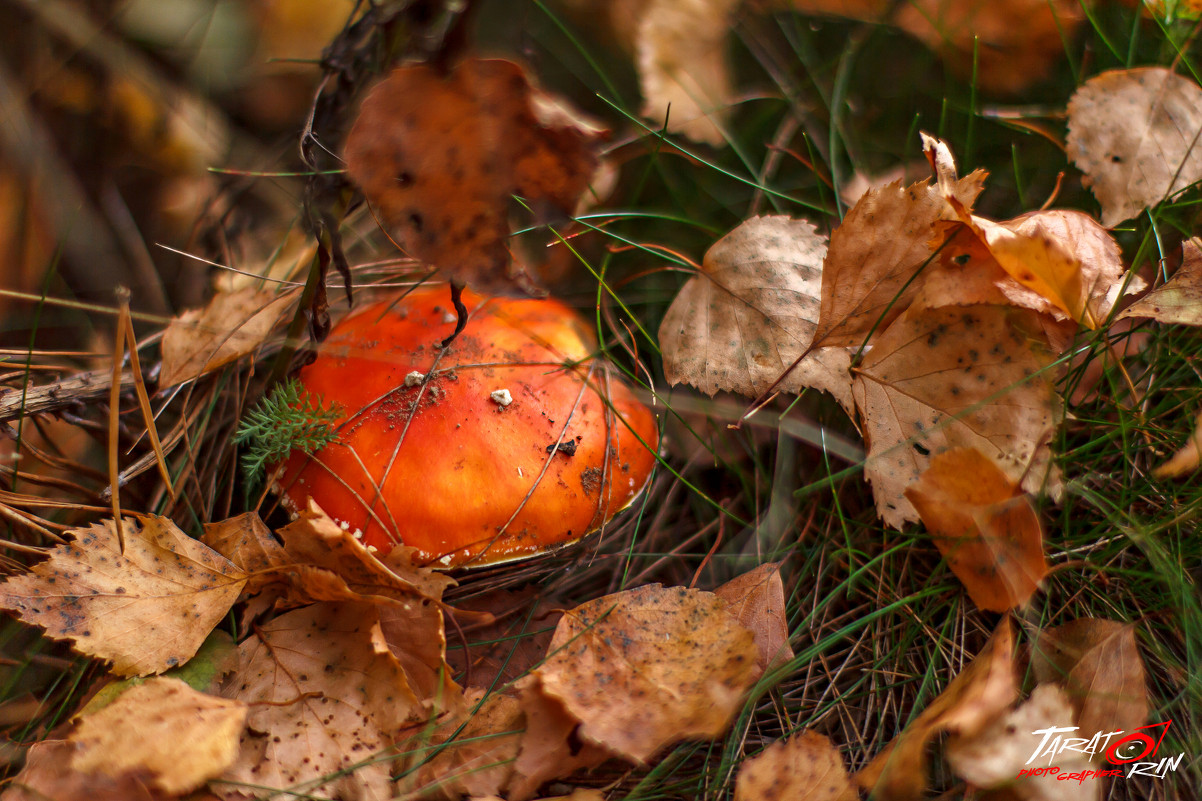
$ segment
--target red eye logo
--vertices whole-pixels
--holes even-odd
[[[1135,730],[1110,746],[1106,752],[1106,759],[1113,764],[1123,764],[1142,760],[1155,755],[1171,723],[1170,719],[1162,723],[1148,725]],[[1155,736],[1155,729],[1159,729],[1159,737]]]

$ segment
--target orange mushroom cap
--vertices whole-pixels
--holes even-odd
[[[454,328],[456,318],[446,286],[419,288],[402,297],[362,309],[334,326],[318,358],[298,374],[311,398],[341,406],[338,441],[311,455],[293,451],[278,481],[286,507],[303,510],[311,499],[344,527],[360,534],[365,544],[386,552],[399,543],[417,549],[416,558],[445,566],[480,565],[526,557],[575,541],[601,527],[640,493],[655,464],[656,418],[602,360],[591,358],[596,346],[582,317],[557,300],[487,298],[464,290],[470,320],[445,353],[438,345]]]

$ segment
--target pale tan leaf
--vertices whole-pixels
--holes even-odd
[[[247,707],[244,703],[214,697],[194,690],[179,679],[155,677],[127,690],[118,699],[98,712],[82,717],[68,739],[79,746],[70,759],[70,768],[86,773],[95,772],[116,778],[127,772],[146,771],[153,786],[171,794],[180,794],[197,788],[207,780],[221,774],[237,757],[240,736],[247,718]]]
[[[1032,666],[1037,678],[1044,682],[1056,682],[1065,688],[1078,713],[1076,722],[1083,732],[1132,730],[1144,724],[1148,713],[1146,675],[1136,642],[1134,625],[1098,618],[1082,618],[1041,633],[1032,651]]]
[[[872,485],[878,511],[886,523],[897,528],[919,516],[903,493],[929,467],[931,455],[956,447],[974,447],[996,463],[1008,477],[1032,493],[1057,484],[1047,446],[1058,419],[1059,406],[1046,368],[1051,358],[1040,343],[1038,322],[1032,312],[993,305],[911,310],[880,336],[859,370],[853,389],[870,450],[864,472]]]
[[[726,602],[729,610],[741,624],[753,632],[759,652],[757,663],[762,670],[778,667],[792,659],[794,654],[790,646],[783,585],[780,574],[780,562],[766,563],[736,577],[714,589],[713,593]]]
[[[162,340],[162,363],[159,386],[168,387],[187,381],[242,357],[258,348],[269,335],[286,308],[294,299],[295,293],[278,295],[270,291],[243,289],[233,292],[216,294],[204,309],[190,310],[177,317],[168,325]]]
[[[1048,571],[1043,548],[1043,533],[1038,516],[1027,495],[1019,495],[1016,484],[990,459],[973,448],[954,448],[932,456],[929,466],[916,483],[906,488],[905,496],[913,504],[938,548],[977,606],[988,611],[1005,612],[1028,601]]]
[[[74,540],[49,551],[49,559],[0,585],[0,606],[13,612],[25,622],[43,627],[50,637],[71,640],[80,652],[113,662],[113,671],[121,676],[154,674],[187,662],[234,603],[246,581],[246,574],[215,551],[183,533],[167,518],[148,516],[123,520],[126,548],[122,555],[114,521],[110,520],[70,533]]]
[[[878,801],[906,801],[923,797],[927,783],[925,749],[932,737],[941,732],[971,736],[987,726],[1016,700],[1018,691],[1013,659],[1014,639],[1009,618],[1003,618],[988,643],[971,663],[961,671],[915,720],[854,777],[858,785],[871,792]]]
[[[1166,283],[1150,292],[1122,312],[1117,318],[1150,318],[1162,323],[1202,326],[1202,239],[1195,237],[1182,244],[1183,259],[1181,266]]]
[[[778,740],[758,755],[746,760],[740,768],[737,776],[734,797],[735,801],[857,801],[859,795],[852,786],[845,770],[842,757],[827,737],[812,731],[803,731],[784,740]]]
[[[1040,741],[1040,736],[1032,733],[1038,729],[1073,726],[1074,711],[1063,690],[1053,684],[1039,684],[1027,701],[1002,715],[974,736],[950,736],[943,752],[954,773],[976,787],[987,789],[1005,787],[1020,801],[1089,801],[1100,797],[1103,783],[1096,779],[1081,782],[1058,780],[1055,771],[1036,776],[1021,776],[1022,771],[1032,768],[1056,767],[1066,773],[1102,767],[1091,765],[1087,755],[1075,750],[1062,750],[1055,760],[1041,759],[1035,763],[1029,763]]]
[[[649,0],[637,24],[634,46],[643,98],[642,115],[649,118],[652,127],[661,127],[667,118],[669,132],[682,134],[694,140],[722,146],[726,139],[721,128],[733,99],[729,60],[726,55],[726,44],[738,0]]]
[[[736,621],[716,595],[701,591],[650,585],[592,600],[566,613],[560,621],[546,662],[532,674],[546,695],[563,703],[568,713],[580,721],[579,737],[633,761],[644,762],[664,747],[685,739],[715,737],[726,729],[741,706],[744,693],[760,674],[754,635]]]
[[[1165,462],[1157,467],[1152,471],[1154,476],[1158,478],[1176,478],[1196,471],[1202,458],[1202,412],[1196,419],[1194,430],[1186,443]]]
[[[710,396],[723,389],[754,398],[766,391],[809,348],[817,319],[825,242],[809,222],[782,216],[752,217],[712,246],[704,258],[702,272],[684,285],[665,316],[659,331],[668,383],[689,383]],[[814,350],[777,386],[781,391],[797,393],[810,386],[832,393],[845,408],[851,409],[849,365],[851,355],[842,348]]]
[[[311,794],[333,794],[348,801],[390,799],[390,762],[386,757],[405,725],[416,719],[421,707],[382,635],[373,606],[360,603],[317,604],[285,614],[260,627],[239,647],[239,669],[223,683],[223,696],[245,702],[251,709],[238,760],[222,777],[225,781],[250,783],[258,788],[284,790],[302,783]],[[214,787],[229,797],[240,792],[237,784],[219,784]]]
[[[1085,183],[1091,188],[1102,207],[1102,223],[1108,227],[1135,216],[1202,178],[1202,89],[1193,81],[1161,67],[1145,67],[1127,70],[1112,70],[1087,80],[1069,100],[1068,155],[1085,174]]]
[[[866,192],[831,234],[830,245],[822,266],[821,308],[813,338],[814,345],[859,347],[874,328],[878,334],[906,309],[918,292],[921,283],[912,279],[933,258],[929,242],[936,221],[958,219],[938,189],[926,181],[905,186],[899,182]],[[970,207],[982,189],[986,173],[980,170],[956,182],[954,196],[966,207]]]

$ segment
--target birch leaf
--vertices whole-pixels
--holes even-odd
[[[685,283],[660,326],[665,374],[670,383],[689,383],[710,396],[723,389],[754,398],[763,393],[810,347],[818,316],[822,261],[827,249],[824,241],[809,222],[782,216],[762,216],[749,219],[713,245],[704,258],[702,272]],[[798,393],[808,386],[832,393],[846,409],[851,407],[848,369],[851,355],[844,349],[825,348],[808,354],[777,387],[784,392]]]
[[[126,547],[122,555],[114,521],[110,520],[71,532],[72,542],[52,548],[46,561],[0,585],[0,607],[14,612],[22,621],[43,627],[51,638],[70,640],[81,653],[113,661],[113,671],[122,676],[155,674],[187,662],[236,600],[248,576],[211,548],[181,532],[168,518],[147,516],[123,521]]]
[[[920,516],[903,494],[929,466],[932,455],[954,447],[976,447],[1013,480],[1032,493],[1056,484],[1048,444],[1058,418],[1058,408],[1050,376],[1044,371],[1050,361],[1032,312],[993,305],[910,310],[882,335],[857,372],[853,390],[869,447],[865,473],[872,486],[878,512],[887,524],[898,528]]]
[[[1109,228],[1136,215],[1202,179],[1202,89],[1193,81],[1161,67],[1111,70],[1085,81],[1069,101],[1068,155],[1085,174],[1084,182],[1091,188],[1102,207],[1102,223]]]

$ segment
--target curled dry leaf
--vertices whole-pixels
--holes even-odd
[[[541,101],[519,65],[503,60],[469,59],[445,74],[426,64],[398,67],[367,96],[343,149],[349,175],[379,212],[394,240],[414,257],[440,268],[446,276],[490,293],[537,292],[536,278],[510,256],[511,213],[523,210],[512,198],[519,197],[540,223],[569,215],[588,186],[599,161],[595,151],[602,131],[578,116],[546,112],[563,105]]]
[[[950,736],[944,751],[948,763],[955,773],[974,786],[985,789],[1005,787],[1020,801],[1087,801],[1100,797],[1101,781],[1059,781],[1053,772],[1037,776],[1020,776],[1022,771],[1031,767],[1059,767],[1062,772],[1074,772],[1090,768],[1088,756],[1076,750],[1062,750],[1052,765],[1044,758],[1036,764],[1028,764],[1041,739],[1036,730],[1072,725],[1074,711],[1064,691],[1054,684],[1040,684],[1033,691],[1029,699],[1015,709],[1003,714],[973,736]]]
[[[1170,459],[1153,470],[1153,475],[1158,478],[1176,478],[1193,472],[1197,469],[1202,458],[1202,412],[1196,419],[1194,430],[1184,446],[1174,453]]]
[[[168,387],[190,380],[244,356],[258,348],[270,334],[287,307],[294,301],[295,293],[279,294],[250,288],[229,292],[218,292],[204,309],[190,310],[173,319],[164,332],[161,346],[162,362],[159,383],[160,387]]]
[[[642,12],[635,33],[634,49],[644,102],[642,112],[657,127],[667,122],[667,130],[711,145],[723,145],[727,138],[721,129],[733,98],[729,60],[726,54],[726,41],[740,0],[651,0]]]
[[[1048,445],[1058,417],[1058,406],[1050,378],[1044,371],[1051,359],[1041,342],[1036,316],[1030,311],[994,306],[911,309],[880,337],[858,370],[853,389],[870,450],[864,473],[872,484],[878,512],[887,524],[899,528],[906,522],[918,520],[918,512],[903,494],[929,466],[931,455],[956,447],[973,447],[987,456],[1013,481],[1032,492],[1057,485]]]
[[[1166,283],[1150,292],[1122,312],[1118,318],[1150,318],[1162,323],[1202,326],[1202,239],[1195,237],[1182,244],[1183,259],[1181,266]]]
[[[665,746],[685,739],[715,737],[727,728],[740,707],[745,692],[759,676],[755,637],[726,610],[726,603],[712,593],[651,585],[595,599],[565,613],[559,624],[545,663],[532,674],[544,694],[563,703],[567,713],[580,722],[579,737],[633,761],[644,762]]]
[[[814,346],[860,346],[871,331],[881,331],[905,309],[917,294],[920,283],[912,279],[932,258],[929,242],[936,221],[957,219],[938,188],[926,181],[904,186],[899,182],[865,192],[831,235],[830,245],[822,266],[821,309],[813,336]],[[970,208],[982,189],[986,173],[980,170],[952,184],[951,190],[962,205]]]
[[[1038,516],[1028,496],[1018,494],[1017,486],[993,461],[973,448],[955,448],[933,456],[918,482],[905,489],[905,496],[913,504],[939,550],[978,608],[1002,613],[1026,603],[1048,571],[1043,549],[1043,533]]]
[[[742,625],[753,632],[759,652],[757,663],[762,671],[781,666],[793,659],[794,655],[790,645],[783,584],[780,575],[780,562],[766,563],[736,577],[716,588],[713,592],[728,604],[728,609]]]
[[[147,516],[123,521],[125,552],[121,551],[115,523],[111,520],[68,533],[74,540],[51,550],[46,561],[0,585],[0,607],[14,612],[22,621],[43,627],[51,638],[71,640],[79,652],[113,662],[113,671],[122,676],[154,674],[187,662],[236,600],[246,582],[247,575],[221,555],[179,530],[168,518]]]
[[[297,513],[297,519],[277,532],[284,541],[284,551],[292,563],[309,564],[326,569],[343,578],[353,591],[364,596],[376,595],[407,601],[415,596],[438,600],[447,588],[456,585],[455,579],[426,567],[417,567],[406,555],[413,550],[401,545],[388,555],[378,556],[347,530],[339,526],[311,500],[308,508]]]
[[[72,755],[69,763],[72,770],[118,778],[128,772],[144,772],[151,786],[171,794],[184,794],[223,772],[237,757],[240,736],[247,717],[247,705],[198,692],[179,679],[154,677],[128,690],[103,710],[82,717],[67,740],[79,746]]]
[[[205,540],[256,577],[246,591],[264,594],[251,600],[252,605],[263,597],[266,609],[275,604],[285,608],[318,601],[370,603],[376,605],[380,626],[390,647],[405,672],[407,681],[424,705],[457,710],[462,696],[444,659],[446,643],[442,612],[437,602],[446,588],[455,584],[454,579],[408,562],[402,545],[384,562],[350,533],[334,523],[314,504],[279,532],[285,543],[281,546],[253,512],[206,527]],[[274,582],[273,593],[264,592]]]
[[[1041,632],[1032,651],[1032,666],[1037,679],[1042,682],[1057,682],[1063,686],[1077,711],[1076,723],[1087,737],[1098,731],[1134,730],[1145,722],[1148,710],[1145,669],[1139,654],[1133,625],[1099,618],[1082,618],[1061,626]]]
[[[612,755],[604,749],[589,742],[581,742],[579,735],[581,723],[565,707],[561,701],[544,693],[535,674],[521,681],[520,705],[526,723],[508,795],[509,801],[523,801],[533,797],[540,786],[553,779],[565,777],[577,770],[591,768],[601,764]]]
[[[880,801],[894,801],[923,798],[927,784],[925,750],[932,737],[941,732],[972,736],[991,723],[1017,699],[1017,682],[1013,661],[1014,639],[1009,618],[1003,618],[990,640],[973,661],[953,679],[938,697],[864,768],[855,775],[855,781]]]
[[[1085,174],[1084,182],[1091,188],[1102,208],[1102,221],[1108,228],[1132,217],[1202,179],[1202,90],[1195,82],[1158,66],[1105,72],[1084,83],[1069,101],[1068,155]]]
[[[232,783],[248,783],[259,789],[285,790],[304,783],[307,792],[360,801],[390,798],[390,761],[384,758],[406,724],[416,719],[421,708],[400,666],[385,642],[373,607],[364,603],[317,604],[284,614],[261,626],[239,648],[239,669],[223,683],[223,696],[248,704],[250,711],[237,762],[221,778]],[[216,784],[215,789],[226,797],[237,797],[242,789],[236,784]]]
[[[850,783],[840,754],[827,737],[811,731],[804,731],[771,745],[760,754],[745,761],[738,772],[734,796],[735,801],[857,801],[858,794]]]
[[[431,746],[444,745],[431,759],[420,766],[417,771],[402,778],[400,789],[418,794],[423,798],[441,798],[453,801],[462,797],[497,796],[505,790],[512,777],[524,726],[518,698],[497,693],[485,696],[485,690],[469,690],[467,704],[470,714],[454,716],[439,725],[431,737]]]
[[[686,382],[711,396],[722,389],[755,398],[766,391],[810,346],[817,321],[825,242],[809,222],[782,216],[763,216],[749,219],[713,245],[705,255],[701,273],[686,282],[665,316],[659,331],[668,383]],[[781,391],[797,393],[808,386],[832,393],[845,408],[851,409],[849,378],[850,354],[843,348],[826,348],[809,353],[777,386]]]
[[[1094,329],[1104,320],[1123,289],[1124,273],[1119,247],[1108,232],[1087,215],[1072,210],[1050,210],[1028,213],[1000,224],[972,214],[954,195],[955,164],[944,142],[922,134],[924,149],[936,169],[940,189],[960,221],[993,260],[1017,283],[1036,293],[1075,320]],[[1042,311],[1046,310],[1004,282],[997,282],[998,289],[1012,303]],[[943,242],[966,232],[952,225],[940,231]],[[1127,292],[1142,289],[1143,281],[1133,277],[1128,283]],[[972,255],[981,255],[979,247]],[[941,244],[938,237],[933,244]]]

